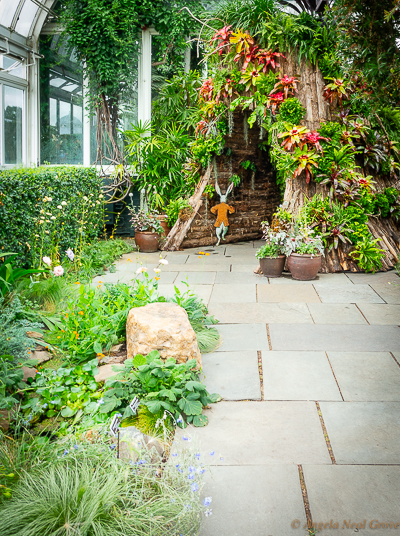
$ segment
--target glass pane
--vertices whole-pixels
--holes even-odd
[[[22,124],[23,110],[24,92],[25,91],[4,85],[3,101],[4,135],[5,164],[22,164]]]
[[[82,88],[83,82],[82,69],[75,55],[66,46],[59,46],[59,36],[40,36],[40,53],[46,57],[40,61],[40,115],[41,137],[41,163],[48,162],[52,164],[83,164],[83,109]]]
[[[16,1],[4,0],[0,0],[0,24],[8,28],[10,27],[13,20],[14,15],[19,3],[17,0]]]
[[[30,30],[31,26],[36,14],[37,10],[39,9],[37,5],[30,0],[26,0],[22,9],[16,25],[15,31],[20,34],[26,37],[29,35]]]
[[[17,59],[3,55],[3,69],[6,69],[12,66],[14,66],[12,70],[8,71],[11,75],[22,78],[26,78],[26,72],[25,68],[22,63],[22,62]]]

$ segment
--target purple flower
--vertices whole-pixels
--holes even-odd
[[[178,454],[177,453],[173,453],[172,455],[173,457],[177,457]]]
[[[192,483],[191,487],[191,491],[194,492],[198,491],[198,485],[195,481],[194,483]]]
[[[204,506],[209,506],[211,504],[212,500],[212,498],[210,497],[206,497],[203,501]]]
[[[110,447],[113,451],[116,447],[116,445],[111,445]]]
[[[72,261],[74,260],[75,255],[71,248],[68,248],[65,253],[66,253],[67,257]]]
[[[183,423],[183,420],[181,416],[179,416],[179,418],[175,421],[178,423]]]
[[[188,478],[189,480],[193,480],[195,476],[193,473],[189,473]]]
[[[191,438],[187,436],[183,436],[182,439],[182,440],[186,441],[191,442]]]
[[[199,460],[201,455],[200,453],[196,453],[195,456],[196,459]]]
[[[63,455],[61,456],[65,456],[70,452],[66,449],[65,449]]]
[[[209,456],[214,456],[215,455],[215,451],[213,451],[209,453],[211,455]]]
[[[196,469],[195,466],[191,465],[189,467],[189,472],[194,473]]]
[[[205,516],[208,517],[212,515],[212,509],[207,509],[205,512]]]
[[[76,443],[73,447],[73,448],[77,450],[79,447]]]

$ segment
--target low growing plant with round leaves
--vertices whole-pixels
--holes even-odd
[[[112,369],[119,373],[116,377],[107,381],[105,386],[109,388],[104,394],[103,399],[104,403],[100,408],[100,413],[109,413],[116,410],[124,409],[123,418],[133,415],[131,411],[127,405],[136,395],[152,414],[161,416],[165,410],[170,412],[181,427],[186,427],[188,422],[198,427],[205,426],[208,422],[208,417],[202,414],[203,408],[222,399],[218,394],[209,394],[205,385],[198,380],[198,374],[194,369],[198,363],[193,359],[177,365],[172,358],[162,362],[158,351],[153,351],[145,357],[139,354],[133,359],[126,360],[123,365],[115,365]]]

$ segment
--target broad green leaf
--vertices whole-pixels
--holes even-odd
[[[133,367],[138,368],[138,367],[146,364],[146,359],[143,355],[139,354],[137,354],[133,359],[132,361]],[[126,365],[126,362],[125,363]]]
[[[118,402],[118,399],[117,399],[109,398],[111,399],[106,399],[104,402],[104,404],[100,405],[100,413],[109,413],[114,410],[114,409]]]
[[[145,404],[148,408],[150,412],[154,414],[158,413],[161,409],[161,405],[160,401],[156,400],[148,400],[150,401],[145,401]]]
[[[200,393],[192,392],[191,392],[185,397],[189,400],[199,400],[200,398]]]
[[[200,414],[202,415],[195,415],[193,419],[193,425],[196,427],[202,427],[207,425],[208,423],[208,418],[206,415]]]
[[[146,359],[147,363],[151,363],[155,360],[160,358],[160,355],[158,351],[154,350],[153,351],[149,353],[146,357]]]
[[[68,418],[72,416],[76,413],[77,410],[74,410],[67,406],[61,410],[61,416],[65,418]]]
[[[206,390],[206,389],[205,385],[200,382],[196,381],[190,381],[188,382],[187,382],[185,387],[190,391],[197,390],[201,390],[199,391]]]
[[[102,353],[102,346],[100,342],[98,340],[94,342],[93,348],[95,353],[98,354]]]
[[[98,408],[98,404],[95,402],[91,402],[85,406],[84,411],[86,413],[90,413],[94,412]]]
[[[176,397],[173,391],[171,390],[164,389],[159,392],[159,394],[160,396],[169,398],[170,401],[176,401]]]
[[[185,398],[182,398],[182,399],[178,401],[178,405],[181,410],[188,416],[193,415],[198,415],[202,413],[202,403],[196,400],[189,400]]]
[[[222,399],[221,395],[217,394],[218,393],[213,393],[208,395],[212,403],[216,403],[222,400]]]

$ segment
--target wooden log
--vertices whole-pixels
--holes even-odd
[[[161,248],[165,251],[175,251],[179,249],[190,227],[193,220],[197,214],[200,208],[203,203],[202,196],[210,178],[211,171],[211,167],[209,166],[205,174],[201,178],[196,187],[194,194],[189,200],[189,204],[192,208],[192,213],[186,221],[183,221],[179,218],[170,232],[165,243]]]

